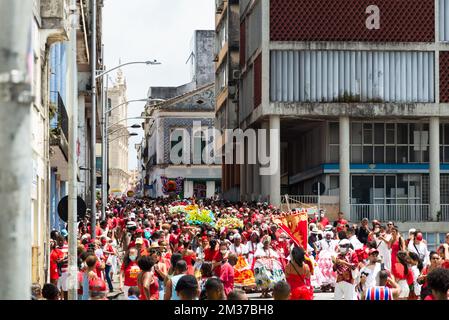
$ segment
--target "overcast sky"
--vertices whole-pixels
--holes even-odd
[[[215,4],[214,0],[105,0],[103,15],[103,40],[105,47],[105,61],[107,69],[117,65],[120,58],[123,63],[131,61],[143,61],[155,59],[163,63],[157,66],[134,65],[128,66],[123,69],[127,82],[127,96],[128,100],[145,98],[149,86],[178,86],[190,81],[190,70],[186,62],[189,57],[190,49],[190,41],[194,30],[214,30],[214,17]],[[142,129],[130,129],[134,132],[138,132],[140,136],[130,137],[129,150],[129,169],[135,169],[137,165],[137,157],[134,145],[142,140]],[[140,116],[143,109],[144,103],[130,103],[128,109],[128,117]],[[143,120],[129,120],[128,125],[136,123],[140,124]],[[115,80],[115,74],[111,75]]]

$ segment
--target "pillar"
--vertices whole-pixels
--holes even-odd
[[[252,199],[255,201],[259,201],[261,193],[261,179],[259,171],[260,165],[257,161],[256,164],[252,165],[253,173],[252,172],[253,186],[253,194]]]
[[[339,165],[340,175],[339,183],[340,201],[340,211],[344,213],[345,217],[350,219],[350,153],[350,122],[349,117],[340,117],[339,124],[339,157],[340,161]]]
[[[207,181],[206,184],[206,198],[210,198],[214,196],[215,192],[215,181]]]
[[[274,165],[274,174],[270,175],[269,182],[270,180],[270,203],[276,206],[280,206],[281,202],[281,198],[280,195],[281,191],[280,170],[280,163],[281,165],[280,156],[281,152],[280,139],[280,115],[271,115],[269,124],[270,130],[270,154],[271,162],[274,162],[270,166]]]
[[[253,181],[252,177],[253,173],[253,165],[248,163],[248,151],[249,149],[247,145],[245,143],[246,162],[245,160],[246,174],[246,200],[248,201],[252,201],[251,196],[253,193]]]
[[[245,157],[244,164],[243,162],[240,166],[240,200],[242,201],[246,200],[246,163],[246,159]]]
[[[270,177],[266,175],[262,175],[261,178],[261,192],[262,198],[265,202],[269,197],[270,191]],[[261,124],[261,129],[266,131],[266,149],[269,153],[270,148],[269,137],[269,131],[270,125],[269,127],[269,122],[265,121]]]
[[[430,216],[433,221],[437,221],[437,215],[440,210],[440,144],[439,139],[440,131],[440,122],[438,117],[431,117],[429,125],[430,146],[429,153],[429,182],[430,188],[429,192],[430,196]]]
[[[193,181],[184,180],[184,198],[188,198],[193,197]]]

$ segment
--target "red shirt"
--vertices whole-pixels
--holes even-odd
[[[150,244],[148,240],[144,238],[143,239],[143,243],[142,248],[149,248],[150,246]],[[136,247],[135,241],[133,241],[131,242],[130,243],[128,248]]]
[[[96,270],[97,275],[100,279],[104,280],[103,271],[101,268],[101,264],[100,261],[97,260],[95,267],[96,268],[95,272]]]
[[[124,285],[127,286],[137,286],[137,277],[141,270],[138,265],[136,261],[130,261],[130,262],[126,268],[125,270],[125,264],[123,263],[121,267],[121,271],[124,271]]]
[[[442,268],[449,269],[449,261],[447,260],[445,260],[442,264]]]
[[[220,270],[220,279],[223,283],[225,294],[228,295],[234,288],[234,268],[227,262],[223,264],[222,263]]]
[[[64,253],[60,250],[56,248],[51,251],[50,258],[50,279],[55,280],[55,279],[59,279],[59,274],[57,264],[57,260],[65,258],[64,257]]]
[[[210,248],[208,248],[204,250],[204,254],[205,256],[204,260],[208,262],[210,262],[215,258],[213,257],[217,254],[218,250],[213,250]]]
[[[221,262],[223,259],[223,257],[220,251],[217,251],[213,258],[213,261],[217,262]],[[215,276],[220,277],[221,273],[221,264],[214,269]]]

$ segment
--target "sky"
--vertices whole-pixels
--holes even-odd
[[[123,63],[135,61],[157,60],[163,64],[154,66],[138,65],[124,66],[123,71],[127,84],[127,100],[144,99],[150,86],[177,86],[190,82],[190,70],[187,62],[190,52],[190,43],[194,30],[214,30],[215,0],[105,0],[103,11],[103,41],[105,48],[105,64],[107,69],[113,68],[119,64],[119,59]],[[143,136],[143,129],[130,129],[131,132],[135,132],[140,135],[129,138],[129,170],[137,169],[137,154],[134,146],[141,141]],[[135,117],[140,116],[144,108],[144,102],[128,104],[128,117]],[[141,125],[142,119],[128,120],[128,127],[136,123]],[[115,79],[115,73],[111,73],[112,78]]]

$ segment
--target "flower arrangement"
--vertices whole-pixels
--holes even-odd
[[[215,217],[212,211],[204,209],[200,210],[196,205],[194,206],[187,206],[186,208],[187,214],[186,218],[186,222],[191,225],[194,225],[209,224],[213,226],[215,223]]]
[[[170,214],[185,213],[187,213],[186,206],[180,205],[176,205],[178,206],[174,206],[169,209]]]
[[[235,217],[231,217],[233,218],[223,218],[218,220],[216,225],[216,229],[221,230],[222,228],[233,229],[243,228],[243,221]]]

